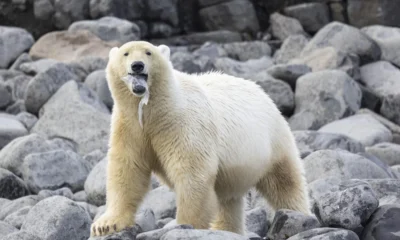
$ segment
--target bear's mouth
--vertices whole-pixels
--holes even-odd
[[[148,74],[142,73],[138,74],[132,73],[128,73],[128,75],[133,76],[131,77],[142,79],[146,81],[147,81],[148,77]]]

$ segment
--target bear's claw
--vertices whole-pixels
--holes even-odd
[[[132,218],[128,217],[118,216],[106,214],[105,214],[99,218],[96,222],[92,224],[91,231],[91,236],[102,236],[116,232],[120,231],[123,229],[134,225],[133,220]]]

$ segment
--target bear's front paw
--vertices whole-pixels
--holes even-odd
[[[92,224],[91,229],[91,236],[102,236],[110,234],[116,232],[118,232],[128,227],[132,227],[134,224],[134,220],[132,216],[120,215],[119,215],[104,213],[96,222]]]

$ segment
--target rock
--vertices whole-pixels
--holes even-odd
[[[153,211],[150,209],[146,209],[146,210],[139,212],[136,217],[136,224],[139,225],[143,232],[146,232],[151,231],[157,229],[155,216]]]
[[[165,219],[161,219],[156,222],[157,228],[158,229],[164,228],[164,227],[168,225],[168,223],[173,221],[174,220],[176,219],[172,218],[163,218]]]
[[[33,61],[21,64],[20,69],[22,71],[26,74],[31,75],[35,75],[39,73],[44,72],[58,63],[59,62],[53,59],[39,59],[41,60]]]
[[[32,60],[29,54],[24,52],[24,53],[21,54],[14,62],[9,69],[12,70],[21,71],[20,66],[25,63],[31,62]]]
[[[14,101],[17,101],[25,98],[27,87],[32,77],[22,74],[23,75],[19,75],[7,80],[6,84],[11,88],[12,97]]]
[[[303,35],[299,34],[295,35],[291,35],[284,40],[280,48],[276,51],[274,55],[274,59],[275,63],[280,64],[284,64],[288,63],[291,59],[298,57],[303,49],[307,44],[308,43],[308,39]]]
[[[129,240],[136,239],[137,234],[141,232],[142,231],[138,225],[135,225],[135,226],[124,229],[122,231],[110,234],[105,236],[97,237],[92,237],[87,240]]]
[[[337,51],[341,51],[348,54],[355,54],[359,56],[362,63],[374,61],[379,59],[381,54],[379,46],[366,35],[356,28],[342,23],[336,22],[332,22],[327,25],[320,30],[311,40],[305,47],[300,55],[305,56],[320,48],[331,47],[335,48]]]
[[[0,221],[0,236],[7,236],[7,235],[18,231],[18,229],[7,223],[2,221]]]
[[[173,219],[167,223],[163,228],[168,228],[173,227],[178,225],[178,224],[176,219]]]
[[[214,59],[228,56],[228,54],[224,47],[223,48],[224,44],[217,44],[213,42],[207,42],[203,44],[200,47],[194,51],[193,52],[192,54],[196,56],[206,56],[209,58],[214,60]],[[185,53],[188,53],[186,50]],[[172,56],[174,54],[173,52]]]
[[[7,87],[6,83],[4,83],[0,81],[0,108],[4,108],[8,106],[12,101],[12,98],[11,89]]]
[[[25,196],[29,194],[29,191],[25,183],[20,178],[16,176],[11,172],[5,169],[0,168],[0,198],[6,198],[11,200],[19,198]]]
[[[400,179],[400,165],[396,165],[391,167],[392,171],[396,174],[398,179]]]
[[[289,36],[296,35],[300,34],[301,35],[307,36],[307,34],[305,33],[303,28],[299,21],[296,19],[281,15],[282,14],[276,13],[272,13],[274,14],[270,15],[270,20],[272,35],[278,39],[282,41],[283,41],[289,37]]]
[[[359,240],[359,238],[355,232],[343,229],[331,228],[315,228],[317,229],[312,229],[298,234],[287,239],[290,240],[305,240],[303,239],[312,240],[330,240],[334,239],[347,240]]]
[[[365,108],[369,109],[373,111],[379,112],[379,110],[382,104],[381,98],[370,89],[361,84],[359,84],[359,86],[362,91],[362,95],[361,108]]]
[[[68,31],[73,33],[82,30],[87,30],[94,34],[102,40],[107,41],[117,41],[122,44],[131,41],[139,40],[141,36],[140,33],[140,28],[134,23],[121,19],[114,17],[103,17],[97,20],[87,20],[74,22],[68,29]]]
[[[372,240],[385,239],[389,240],[394,239],[392,240],[398,239],[399,235],[400,227],[398,223],[400,222],[400,204],[390,204],[388,205],[384,205],[379,207],[373,214],[365,227],[360,239],[368,240]]]
[[[22,225],[25,220],[26,215],[27,215],[32,207],[30,206],[26,206],[7,216],[3,221],[9,224],[18,229],[20,229]]]
[[[69,2],[67,2],[60,0],[55,0],[54,3],[54,7],[56,11],[54,15],[53,16],[54,22],[54,26],[58,28],[59,29],[66,29],[72,23],[80,20],[87,19],[89,16],[89,0],[73,0]]]
[[[3,198],[0,198],[0,210],[3,206],[4,205],[7,203],[11,202],[11,200]]]
[[[93,167],[86,180],[84,186],[85,191],[87,195],[87,200],[88,202],[97,206],[104,205],[106,202],[106,176],[107,162],[108,162],[107,158],[105,158]]]
[[[96,92],[98,96],[103,102],[107,107],[111,109],[113,105],[113,99],[110,92],[107,81],[106,76],[105,70],[97,70],[88,75],[86,79],[85,80],[85,85],[86,85]]]
[[[354,0],[349,0],[347,3],[347,9],[348,17],[350,24],[357,27],[361,27],[378,24],[391,26],[395,26],[400,27],[399,20],[400,22],[400,17],[396,14],[400,9],[398,2],[390,0],[371,0],[366,2],[362,1]]]
[[[34,115],[30,113],[26,112],[21,112],[17,114],[16,118],[25,126],[28,131],[35,125],[38,120],[38,118]]]
[[[392,133],[382,124],[371,116],[367,114],[358,114],[353,116],[342,119],[328,124],[321,127],[318,131],[327,133],[331,133],[342,134],[352,138],[360,142],[365,146],[371,146],[381,142],[390,142],[392,139]]]
[[[68,31],[63,31],[51,32],[44,35],[33,45],[29,52],[32,58],[35,59],[48,58],[63,62],[79,61],[81,59],[90,57],[103,58],[103,59],[108,58],[108,54],[112,47],[118,46],[119,44],[115,42],[105,42],[87,30],[81,30],[81,31],[72,33]]]
[[[175,27],[178,27],[179,22],[178,9],[177,10],[178,5],[178,1],[176,0],[168,0],[160,2],[161,1],[153,0],[149,0],[144,2],[145,8],[147,10],[146,15],[146,17],[152,21],[158,21],[165,22]]]
[[[90,15],[92,19],[97,19],[106,16],[111,16],[123,19],[131,20],[138,19],[142,16],[142,12],[144,11],[143,6],[141,1],[122,0],[118,1],[106,0],[90,0]]]
[[[380,111],[381,114],[388,119],[400,125],[400,107],[399,103],[400,97],[400,79],[399,81],[400,74],[400,70],[394,66],[390,63],[385,61],[380,61],[366,65],[361,68],[361,82],[365,84],[366,87],[372,90],[375,94],[383,99],[383,102]]]
[[[354,153],[364,152],[364,146],[359,142],[345,135],[339,134],[327,133],[315,131],[293,131],[294,136],[302,158],[304,158],[313,152],[320,150],[329,149],[335,150],[336,149],[342,149]]]
[[[157,45],[161,44],[174,45],[182,46],[191,45],[200,45],[205,43],[209,41],[217,43],[222,43],[235,42],[242,41],[242,37],[239,32],[230,31],[226,30],[215,30],[217,31],[199,32],[192,33],[185,35],[177,36],[165,39],[154,39],[150,40],[150,42]]]
[[[293,112],[294,106],[294,94],[290,86],[286,83],[282,81],[275,79],[268,74],[267,71],[263,71],[251,77],[251,79],[261,86],[263,90],[267,93],[278,107],[279,110],[284,114],[288,116]]]
[[[12,115],[7,114],[3,113],[0,113],[0,149],[2,149],[3,148],[13,140],[22,136],[24,136],[28,134],[28,132],[24,125],[19,121]]]
[[[55,150],[55,151],[40,153],[34,153],[29,155],[25,158],[21,169],[23,178],[27,183],[28,186],[31,191],[37,193],[43,189],[55,190],[65,186],[69,187],[73,191],[78,191],[83,189],[84,183],[89,172],[89,167],[79,155],[74,152],[70,151]]]
[[[170,190],[165,186],[162,186],[152,190],[148,193],[143,201],[143,203],[140,207],[140,210],[151,209],[154,213],[156,220],[165,218],[170,217],[174,218],[176,213],[176,200],[175,193]]]
[[[68,139],[56,137],[49,140],[48,140],[51,145],[52,145],[54,149],[61,149],[61,150],[77,152],[77,144],[74,142]]]
[[[293,130],[315,130],[328,123],[348,116],[359,110],[361,102],[361,91],[360,89],[353,79],[343,72],[338,70],[325,70],[319,72],[311,73],[304,75],[297,80],[296,87],[295,98],[296,106],[294,115],[289,120],[290,125]]]
[[[270,46],[269,46],[267,42],[259,41],[249,41],[247,42],[237,42],[222,44],[222,48],[227,52],[228,57],[241,61],[246,61],[252,59],[258,59],[264,56],[270,56],[272,51]]]
[[[246,240],[248,239],[244,236],[234,233],[228,231],[210,230],[205,230],[183,229],[175,229],[168,232],[161,237],[160,240],[178,240],[182,239],[193,240],[227,240],[225,239],[234,240]]]
[[[7,113],[13,115],[15,115],[21,112],[22,112],[26,111],[25,102],[22,100],[18,100],[14,102],[15,103],[7,107],[6,112]]]
[[[103,103],[98,98],[94,92],[81,84],[74,81],[69,81],[58,90],[41,109],[39,120],[32,129],[32,133],[39,133],[50,137],[55,136],[71,140],[78,144],[78,153],[82,155],[86,154],[96,149],[100,149],[106,151],[108,143],[108,139],[110,122],[110,116],[109,111]]]
[[[400,145],[392,143],[387,142],[383,142],[370,147],[366,148],[366,152],[367,152],[377,157],[386,163],[391,166],[395,165],[400,164]]]
[[[34,39],[32,35],[24,29],[16,27],[12,27],[0,26],[0,68],[7,68],[19,56],[25,51],[29,49],[34,43]]]
[[[97,207],[88,203],[84,202],[76,202],[78,205],[85,209],[88,214],[90,215],[91,219],[93,219],[97,213]]]
[[[105,69],[107,65],[108,59],[105,59],[97,57],[86,57],[81,59],[80,59],[71,63],[67,64],[68,68],[79,77],[79,82],[84,82],[87,76],[91,73],[98,70],[103,70]]]
[[[73,196],[72,200],[76,201],[77,202],[87,202],[87,195],[85,191],[83,189],[82,191],[76,192]]]
[[[250,240],[262,240],[262,238],[258,235],[255,233],[251,232],[247,232],[246,235],[246,237]]]
[[[46,20],[51,19],[54,13],[55,13],[54,2],[55,1],[47,0],[35,0],[33,3],[33,9],[34,15],[37,19]]]
[[[265,236],[269,228],[267,220],[267,215],[265,209],[260,207],[258,207],[251,210],[247,211],[246,212],[246,228],[248,232],[252,232],[255,233],[260,236]]]
[[[361,31],[367,35],[375,41],[379,46],[382,52],[381,59],[382,60],[388,61],[397,66],[400,67],[400,58],[398,57],[400,53],[399,51],[400,47],[400,28],[396,28],[385,26],[373,25],[375,26],[370,26],[362,28]]]
[[[317,228],[321,226],[317,219],[314,217],[305,215],[302,213],[290,210],[284,209],[276,211],[275,216],[267,235],[268,239],[284,240],[298,233],[306,231],[310,229]]]
[[[312,2],[314,3],[305,3],[291,6],[284,8],[284,14],[288,16],[296,19],[300,22],[303,27],[307,32],[314,33],[321,29],[324,26],[330,22],[329,9],[326,3]]]
[[[336,179],[335,183],[330,182],[330,187],[324,187],[325,190],[320,189],[320,191],[313,191],[310,193],[315,202],[313,208],[314,213],[324,226],[343,228],[358,232],[362,230],[362,226],[366,223],[371,215],[378,207],[379,201],[376,195],[368,183],[360,180],[342,180]]]
[[[12,79],[18,76],[22,76],[23,74],[22,72],[14,70],[9,70],[1,69],[0,67],[0,80],[7,82],[11,79]]]
[[[271,75],[273,77],[284,81],[290,85],[293,90],[296,86],[296,82],[298,78],[312,71],[312,69],[306,65],[300,64],[279,64],[271,66],[269,69],[268,67],[267,73]]]
[[[41,136],[37,134],[32,134],[15,139],[0,151],[0,167],[7,169],[12,172],[18,176],[21,176],[21,170],[20,168],[22,164],[25,157],[31,153],[35,153],[49,151],[52,149],[51,145]]]
[[[166,38],[170,37],[176,32],[171,25],[161,22],[155,22],[149,24],[148,35],[154,38]]]
[[[199,14],[200,20],[203,24],[206,30],[228,30],[241,32],[256,33],[260,28],[259,24],[254,7],[250,1],[246,0],[232,0],[234,1],[225,2],[214,5],[200,9]]]
[[[34,114],[37,114],[42,106],[56,93],[59,88],[67,82],[71,80],[76,80],[77,76],[71,72],[69,70],[64,64],[58,63],[48,69],[44,72],[40,73],[31,80],[28,85],[25,97],[25,101],[26,105],[28,111]]]
[[[396,179],[365,179],[364,181],[368,183],[374,191],[377,197],[379,198],[380,202],[380,206],[384,205],[385,200],[394,200],[393,204],[394,203],[400,204],[400,180]]]
[[[396,175],[392,170],[389,165],[382,161],[378,158],[373,155],[366,152],[365,152],[358,153],[358,154],[368,159],[374,163],[382,169],[388,174],[390,178],[396,178]]]
[[[137,235],[136,240],[158,240],[164,235],[168,232],[177,229],[192,229],[194,228],[190,225],[177,225],[175,226],[169,227],[155,230],[141,233]]]
[[[212,61],[209,57],[202,55],[196,55],[185,52],[176,52],[171,55],[171,61],[173,64],[174,68],[180,71],[188,73],[199,73],[209,71],[213,69],[213,65]]]
[[[54,196],[41,201],[32,208],[28,214],[25,221],[22,226],[21,229],[39,237],[44,240],[61,240],[68,239],[85,240],[89,238],[91,221],[89,214],[81,207],[73,201],[61,196]],[[74,232],[70,230],[74,228]]]
[[[327,149],[329,150],[320,150],[312,153],[305,158],[304,161],[307,182],[311,182],[317,179],[327,177],[336,177],[343,180],[352,179],[378,179],[389,178],[388,173],[383,169],[365,157],[342,150],[338,149],[334,150]]]
[[[31,207],[35,205],[39,202],[40,198],[34,195],[30,195],[28,196],[22,197],[6,203],[7,204],[4,204],[0,210],[0,220],[4,220],[5,218],[11,214],[12,214],[26,206],[31,206]]]
[[[7,235],[6,238],[0,238],[2,240],[41,240],[40,238],[29,233],[25,231],[18,231]]]
[[[273,65],[272,59],[267,56],[263,57],[258,59],[252,59],[244,62],[240,62],[230,58],[225,57],[216,59],[214,63],[216,69],[228,74],[238,77],[243,77],[247,78],[254,75],[259,72],[268,68]]]
[[[103,159],[107,155],[104,153],[99,149],[98,149],[86,154],[83,158],[84,160],[90,164],[91,168],[92,168]]]
[[[68,198],[72,200],[74,200],[74,196],[71,190],[72,189],[66,188],[68,187],[64,187],[56,190],[40,190],[38,194],[39,197],[43,199],[48,198],[54,196],[62,196]]]

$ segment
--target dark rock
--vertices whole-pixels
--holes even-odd
[[[276,51],[274,55],[274,61],[278,64],[285,64],[289,62],[290,60],[299,56],[303,49],[307,44],[309,40],[303,35],[299,34],[297,35],[292,35],[286,38],[283,42],[279,50]]]
[[[177,27],[179,22],[179,18],[178,14],[177,5],[178,1],[176,0],[166,0],[162,1],[154,0],[146,0],[148,1],[143,1],[146,12],[145,16],[149,19],[154,22],[155,21],[165,22],[175,27]]]
[[[168,24],[161,22],[156,22],[154,23],[150,23],[149,26],[148,33],[150,37],[157,38],[166,38],[170,37],[174,34],[174,30],[172,26]]]
[[[17,138],[24,136],[28,134],[28,132],[24,125],[19,121],[12,115],[7,114],[3,113],[0,113],[0,150],[12,141]],[[3,160],[1,159],[0,159],[1,162]]]
[[[307,34],[305,33],[303,28],[299,21],[296,19],[284,16],[278,13],[275,13],[270,16],[270,19],[272,35],[278,39],[282,41],[293,35],[302,35],[307,36]]]
[[[171,61],[173,64],[174,68],[180,71],[188,73],[199,73],[208,71],[212,70],[213,66],[213,62],[212,61],[208,56],[204,55],[196,55],[184,52],[174,52],[171,57]]]
[[[366,240],[394,240],[399,239],[399,235],[400,227],[399,223],[400,221],[400,204],[390,204],[384,205],[379,207],[374,213],[366,225],[362,234],[361,239]]]
[[[134,0],[135,1],[127,0],[121,0],[117,1],[109,0],[90,0],[90,15],[92,19],[96,19],[107,16],[111,16],[123,19],[131,20],[135,19],[139,19],[142,15],[144,6],[142,1]]]
[[[141,233],[137,235],[136,240],[160,240],[161,237],[168,232],[173,230],[176,229],[193,229],[193,227],[189,225],[178,225],[170,227],[159,229],[151,231]]]
[[[306,3],[290,6],[285,8],[284,11],[285,14],[300,21],[300,22],[303,27],[307,32],[314,33],[321,29],[324,26],[330,22],[329,9],[326,3],[312,2],[314,3]]]
[[[242,36],[237,32],[225,30],[215,30],[217,31],[201,32],[191,33],[187,35],[178,36],[165,39],[153,39],[148,41],[156,45],[163,44],[180,46],[193,45],[200,45],[206,42],[211,41],[217,43],[224,43],[242,41]]]
[[[347,8],[348,16],[350,24],[357,27],[361,27],[380,24],[381,25],[393,26],[400,27],[400,17],[396,13],[400,10],[400,6],[397,1],[387,0],[371,0],[367,1],[349,0],[347,3]]]
[[[278,64],[268,68],[267,73],[271,75],[273,77],[284,81],[290,85],[293,90],[295,88],[297,79],[302,76],[306,74],[311,72],[311,68],[306,65],[298,64]]]
[[[30,206],[26,206],[7,216],[3,221],[9,224],[18,229],[20,229],[22,225],[25,220],[26,216],[29,212],[32,207]]]
[[[72,0],[67,2],[60,0],[54,0],[54,6],[55,12],[53,16],[53,24],[56,28],[61,29],[67,29],[70,24],[76,21],[80,21],[89,17],[89,0]]]
[[[12,27],[0,26],[0,68],[7,68],[15,60],[25,51],[29,49],[33,44],[34,40],[33,36],[24,29],[16,27]]]
[[[5,108],[11,103],[12,103],[12,98],[11,89],[7,87],[7,84],[3,82],[0,81],[0,109]]]
[[[20,178],[16,176],[11,172],[5,169],[0,168],[0,198],[6,198],[11,200],[19,198],[25,196],[29,194],[29,191],[26,185]]]
[[[316,229],[312,229],[298,234],[292,237],[288,238],[288,240],[305,240],[303,239],[312,240],[331,240],[335,239],[346,240],[359,240],[359,238],[355,232],[343,229],[329,228],[318,228]]]

